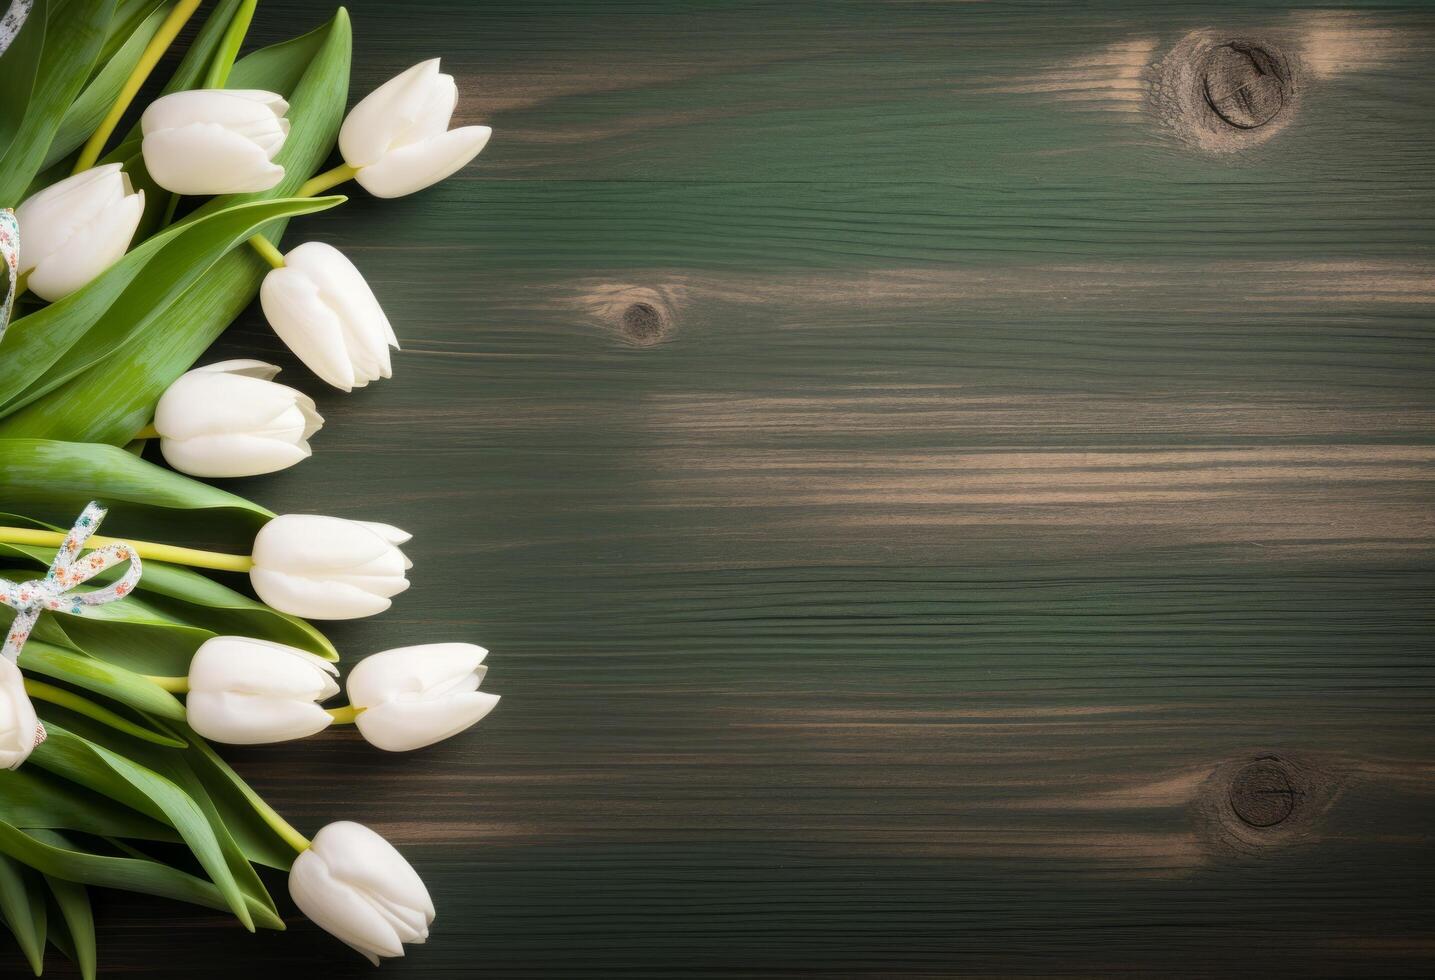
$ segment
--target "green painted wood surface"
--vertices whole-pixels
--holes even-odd
[[[388,615],[333,631],[349,656],[420,640],[476,639],[493,649],[489,685],[507,699],[475,734],[410,757],[379,756],[343,733],[232,756],[300,826],[358,818],[402,845],[432,887],[440,911],[432,941],[384,976],[741,975],[1428,975],[1434,970],[1435,662],[1435,132],[1435,11],[1420,3],[519,3],[355,2],[355,93],[434,53],[460,80],[459,121],[496,127],[479,167],[424,195],[390,203],[364,198],[290,230],[342,247],[368,275],[404,342],[394,379],[348,397],[320,390],[249,311],[219,352],[277,359],[329,419],[311,463],[236,487],[269,506],[391,521],[415,532],[413,586]],[[1146,101],[1150,67],[1197,29],[1267,40],[1299,59],[1299,100],[1270,140],[1243,154],[1213,155],[1179,140]],[[108,899],[100,907],[102,960],[112,976],[371,976],[368,966],[296,918],[289,934],[248,937],[216,915]],[[1244,765],[1274,754],[1293,786],[1289,819],[1260,829],[1237,819],[1230,797]],[[255,39],[287,35],[327,15],[314,0],[268,0]],[[1246,805],[1273,806],[1263,783]]]

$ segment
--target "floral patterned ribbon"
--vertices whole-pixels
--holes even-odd
[[[112,544],[93,551],[82,559],[78,557],[86,541],[98,528],[107,511],[96,502],[90,502],[66,537],[44,578],[18,583],[0,578],[0,602],[14,609],[16,613],[0,653],[15,662],[42,610],[82,615],[85,607],[105,604],[122,598],[133,590],[142,574],[141,560],[132,547],[123,543]],[[127,561],[130,567],[120,579],[110,585],[88,592],[71,592],[78,586],[116,565]]]
[[[0,339],[2,339],[10,321],[17,290],[19,266],[19,228],[13,209],[0,209],[0,257],[4,262],[8,272],[8,286],[3,301],[0,305]]]
[[[12,0],[5,14],[0,19],[0,56],[4,53],[19,33],[25,22],[30,12],[33,0]]]

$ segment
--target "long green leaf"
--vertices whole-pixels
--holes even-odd
[[[96,975],[97,957],[93,915],[87,891],[84,885],[45,875],[45,882],[50,891],[61,914],[64,928],[68,935],[68,943],[60,947],[78,966],[84,980],[93,980]],[[56,941],[56,937],[52,935],[52,941]]]
[[[41,168],[64,115],[89,78],[93,66],[106,38],[110,21],[114,12],[115,0],[40,0],[31,11],[31,18],[44,17],[44,44],[23,118],[0,160],[0,206],[13,207]]]
[[[47,0],[37,0],[21,30],[10,46],[0,58],[0,92],[4,92],[4,98],[0,98],[0,159],[4,158],[20,133],[38,76],[44,47],[47,16]]]
[[[151,859],[101,855],[42,842],[4,821],[0,821],[0,851],[49,876],[90,885],[155,895],[219,910],[230,908],[227,897],[211,882]],[[284,921],[259,905],[250,904],[246,911],[258,926],[279,930],[284,928]]]
[[[170,693],[140,674],[85,654],[77,654],[32,637],[21,651],[20,664],[27,671],[51,677],[112,699],[144,713],[173,720],[182,720],[185,716],[183,704]]]
[[[165,231],[144,243],[82,289],[12,324],[0,360],[0,411],[10,416],[0,428],[0,435],[49,436],[43,415],[11,415],[98,362],[162,316],[166,309],[228,252],[270,221],[326,209],[342,201],[343,197],[242,202]],[[166,320],[165,327],[172,329],[177,325]]]
[[[18,827],[68,830],[100,836],[110,836],[177,843],[180,839],[171,827],[130,807],[117,805],[110,800],[27,763],[16,770],[0,770],[0,818]]]
[[[36,977],[42,974],[46,929],[46,905],[36,877],[12,857],[0,855],[0,915],[15,937]]]
[[[155,402],[169,384],[192,365],[254,297],[268,267],[248,250],[235,250],[216,263],[201,281],[145,330],[137,332],[123,348],[74,379],[69,387],[46,395],[16,416],[14,434],[47,434],[53,437],[124,445],[150,419]],[[333,146],[346,104],[352,34],[346,12],[341,8],[330,23],[310,35],[253,53],[238,62],[226,85],[233,88],[260,88],[287,94],[291,132],[276,161],[286,168],[285,178],[271,191],[239,198],[217,199],[196,212],[199,216],[236,201],[291,194],[325,162]],[[287,222],[278,219],[260,229],[271,241],[279,241]],[[11,419],[0,424],[0,436],[10,431]]]
[[[154,37],[169,11],[169,5],[153,0],[144,0],[141,17],[137,23],[123,22],[125,33],[120,37],[118,46],[111,52],[101,52],[99,63],[101,67],[65,112],[41,167],[47,168],[68,157],[87,140],[106,115],[150,40]],[[122,20],[118,9],[114,20]],[[115,39],[115,32],[111,31],[111,40]]]
[[[99,499],[111,510],[101,531],[113,535],[178,545],[193,541],[247,553],[259,528],[274,516],[271,512],[240,497],[157,466],[113,446],[25,438],[0,440],[0,507],[67,529],[89,500]]]
[[[199,804],[172,781],[121,755],[49,722],[49,737],[32,752],[27,764],[34,764],[154,816],[161,817],[177,830],[219,891],[228,906],[248,929],[253,930],[254,921],[222,847]],[[135,803],[148,799],[148,809]]]

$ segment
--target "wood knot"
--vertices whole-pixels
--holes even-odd
[[[1299,65],[1269,39],[1234,37],[1210,31],[1196,31],[1182,38],[1151,69],[1151,104],[1164,123],[1182,139],[1213,153],[1233,153],[1262,143],[1290,122],[1297,104]]]
[[[1231,780],[1228,797],[1231,808],[1235,815],[1249,826],[1257,828],[1271,827],[1284,821],[1295,813],[1301,793],[1293,786],[1288,770],[1279,759],[1272,758],[1251,763],[1238,770]]]
[[[1222,763],[1207,777],[1193,800],[1193,821],[1206,848],[1215,853],[1255,855],[1270,849],[1318,839],[1323,816],[1339,794],[1340,780],[1330,766],[1286,753],[1263,752]]]
[[[633,342],[643,344],[652,343],[665,332],[666,327],[662,313],[652,304],[647,302],[634,302],[627,306],[620,318],[620,323],[624,332]]]
[[[655,288],[626,283],[594,282],[585,284],[586,288],[577,298],[577,303],[600,326],[628,345],[636,347],[650,347],[668,341],[676,330],[676,315],[685,304],[686,291],[681,282],[663,284]]]
[[[1203,87],[1206,103],[1224,122],[1239,129],[1253,129],[1267,124],[1281,112],[1286,102],[1286,92],[1289,85],[1289,68],[1277,54],[1255,43],[1235,40],[1212,47],[1205,64],[1203,74]]]

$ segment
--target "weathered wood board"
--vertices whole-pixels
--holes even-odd
[[[323,390],[284,354],[253,309],[221,344],[222,354],[276,358],[328,418],[310,463],[236,488],[270,506],[389,521],[414,531],[412,588],[387,615],[332,631],[351,656],[423,639],[475,639],[493,649],[488,685],[507,699],[475,734],[413,756],[381,756],[339,731],[296,746],[233,753],[238,765],[301,826],[358,818],[400,843],[432,887],[440,912],[431,944],[384,968],[384,977],[620,975],[1429,975],[1435,971],[1435,579],[1435,8],[1409,3],[384,3],[355,2],[355,97],[415,60],[441,53],[462,90],[459,120],[496,127],[480,165],[429,193],[399,201],[354,200],[289,232],[336,243],[369,275],[403,341],[395,378],[348,397]],[[296,917],[291,933],[247,938],[231,922],[160,903],[101,902],[101,956],[111,977],[370,976],[370,967]],[[1214,92],[1241,127],[1181,115],[1179,87],[1229,40],[1266,87]],[[253,37],[266,43],[328,16],[317,0],[268,0]]]

